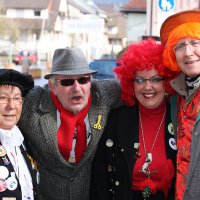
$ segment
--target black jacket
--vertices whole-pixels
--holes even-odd
[[[90,200],[107,200],[111,199],[118,200],[130,200],[134,199],[132,196],[132,173],[133,169],[136,159],[136,155],[137,149],[133,147],[135,143],[139,143],[139,114],[138,105],[131,107],[123,106],[116,109],[112,111],[109,115],[107,126],[103,135],[99,143],[97,151],[93,162],[91,184],[91,191]],[[168,130],[168,126],[171,122],[171,114],[170,107],[168,104],[167,109],[165,127],[165,132],[166,136],[165,139],[166,155],[167,159],[172,159],[175,167],[176,151],[170,147],[169,143],[169,139],[174,137]],[[170,200],[174,199],[174,180],[170,191],[168,197]],[[161,200],[160,198],[157,199]]]
[[[26,151],[23,145],[21,145],[20,148],[22,154],[24,158],[28,168],[30,172],[30,174],[32,178],[32,182],[34,190],[34,199],[36,199],[37,184],[36,181],[36,171],[33,169],[32,168],[31,164]],[[10,189],[6,188],[5,191],[1,191],[0,194],[0,199],[2,199],[6,197],[12,197],[17,199],[15,200],[21,200],[22,198],[21,188],[19,182],[19,181],[15,174],[15,177],[18,183],[17,186],[17,188],[13,190],[8,190]],[[9,175],[6,179],[10,178],[12,172],[15,172],[13,167],[11,163],[9,157],[8,159],[7,153],[4,157],[0,157],[0,166],[4,167],[8,170],[9,174]],[[9,162],[5,162],[4,158],[7,158],[5,159]],[[0,144],[1,146],[1,141]]]

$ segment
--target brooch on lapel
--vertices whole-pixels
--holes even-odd
[[[36,161],[26,152],[28,158],[31,164],[33,170],[39,171],[38,170],[38,165]]]
[[[97,123],[95,125],[94,123],[94,128],[100,130],[102,129],[102,127],[100,123],[101,121],[102,115],[98,115]]]
[[[170,147],[174,150],[177,150],[176,142],[174,137],[173,137],[169,139],[169,143]],[[168,132],[172,135],[174,136],[174,127],[172,123],[171,122],[168,126]]]
[[[174,135],[174,127],[172,123],[171,122],[168,126],[168,130],[170,134]]]
[[[173,150],[177,150],[176,142],[174,138],[170,138],[169,140],[169,144],[170,146]]]
[[[10,160],[9,162],[8,159],[6,157],[7,152],[5,147],[1,145],[0,146],[0,158],[1,156],[4,164],[5,165],[9,165],[10,164]]]

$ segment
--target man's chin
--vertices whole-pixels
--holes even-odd
[[[83,107],[76,107],[78,108],[74,108],[70,111],[73,112],[74,115],[76,115],[81,111],[83,110]]]

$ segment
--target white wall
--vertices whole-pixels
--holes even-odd
[[[48,10],[46,9],[41,10],[40,16],[35,16],[34,14],[34,10],[32,9],[7,9],[6,14],[7,17],[12,18],[24,18],[28,19],[39,18],[47,19],[48,17]]]
[[[142,13],[129,13],[128,17],[127,28],[127,42],[129,43],[140,40],[142,35],[145,35],[146,33],[146,14]]]

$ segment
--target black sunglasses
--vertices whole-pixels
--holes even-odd
[[[91,77],[89,76],[85,76],[77,79],[69,79],[56,80],[58,83],[59,81],[62,86],[72,86],[74,84],[75,80],[77,80],[79,84],[81,84],[82,85],[87,83],[90,82]]]

